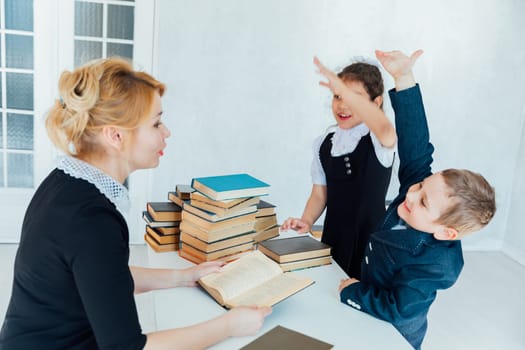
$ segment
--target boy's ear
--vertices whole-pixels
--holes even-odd
[[[458,238],[458,232],[457,230],[453,228],[440,225],[433,235],[438,240],[454,240]]]
[[[381,107],[382,103],[383,103],[383,98],[382,96],[378,96],[372,101],[379,107]]]

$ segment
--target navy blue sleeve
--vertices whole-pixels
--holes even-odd
[[[433,265],[425,264],[420,265],[405,266],[397,271],[392,278],[394,285],[392,288],[379,288],[371,284],[360,282],[354,283],[343,289],[340,294],[340,301],[368,314],[394,324],[403,324],[409,322],[423,310],[427,309],[434,299],[438,288],[446,288],[448,280],[446,277],[446,271],[438,264]]]
[[[142,334],[133,293],[134,285],[131,273],[128,266],[129,252],[126,224],[121,216],[115,211],[110,210],[106,207],[91,207],[82,209],[80,213],[74,217],[79,218],[75,224],[76,232],[71,232],[71,239],[76,240],[71,246],[71,268],[77,288],[98,345],[100,349],[143,349],[146,341],[146,336]]]
[[[421,93],[418,84],[414,87],[397,92],[393,89],[389,91],[390,98],[395,115],[395,122],[398,139],[398,153],[400,161],[399,171],[400,193],[405,193],[410,186],[421,181],[432,174],[431,170],[432,156],[434,149],[433,145],[429,142],[429,131]]]

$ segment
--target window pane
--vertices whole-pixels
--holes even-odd
[[[75,40],[75,66],[79,66],[93,59],[100,58],[102,57],[102,43],[100,42],[87,41],[79,40]]]
[[[24,150],[33,150],[33,115],[27,115],[8,113],[7,116],[7,148],[11,149]]]
[[[94,3],[85,2],[81,2],[75,1],[75,35],[81,36],[85,36],[102,37],[103,15],[103,5]]]
[[[33,37],[24,35],[16,35],[6,34],[6,64],[8,68],[12,68],[33,69]]]
[[[5,17],[6,29],[13,29],[18,30],[33,31],[33,0],[5,0]]]
[[[33,110],[33,74],[15,73],[6,73],[7,101],[7,108],[29,110]]]
[[[33,188],[33,154],[21,154],[7,153],[7,167],[8,171],[7,178],[7,187],[16,187]]]
[[[4,185],[4,156],[3,152],[0,152],[0,187],[3,187]]]
[[[108,43],[107,46],[107,56],[109,57],[114,56],[118,56],[125,57],[131,59],[133,58],[133,45],[126,44]]]
[[[4,148],[3,147],[3,113],[0,113],[0,149]]]
[[[108,38],[126,39],[133,40],[134,20],[134,7],[128,6],[108,5],[108,27],[107,34]]]

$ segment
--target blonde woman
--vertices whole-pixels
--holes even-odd
[[[115,57],[91,62],[71,72],[63,72],[59,82],[60,98],[51,109],[45,122],[51,139],[66,155],[38,188],[27,210],[23,224],[21,239],[15,262],[12,295],[0,336],[0,349],[194,349],[207,347],[228,337],[253,334],[261,327],[265,316],[271,312],[271,308],[237,308],[209,321],[179,329],[142,334],[133,294],[158,289],[194,285],[197,279],[220,268],[219,262],[206,263],[183,270],[129,267],[129,233],[124,217],[129,201],[124,181],[135,170],[157,167],[171,133],[162,122],[161,97],[166,86],[146,73],[133,70],[129,62]]]

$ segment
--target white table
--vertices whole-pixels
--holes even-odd
[[[402,349],[412,349],[409,345],[393,326],[341,303],[337,289],[340,280],[347,276],[336,264],[327,265],[293,272],[314,278],[314,284],[273,306],[273,313],[266,318],[261,331],[255,336],[236,338],[230,338],[212,347],[215,350],[227,350],[238,349],[278,324],[333,344],[335,349],[387,349],[391,350]],[[227,311],[214,301],[200,286],[192,288],[177,288],[153,292],[157,330],[181,327],[205,321]],[[194,265],[181,258],[175,253],[156,253],[148,247],[149,267],[163,267],[184,268]]]

